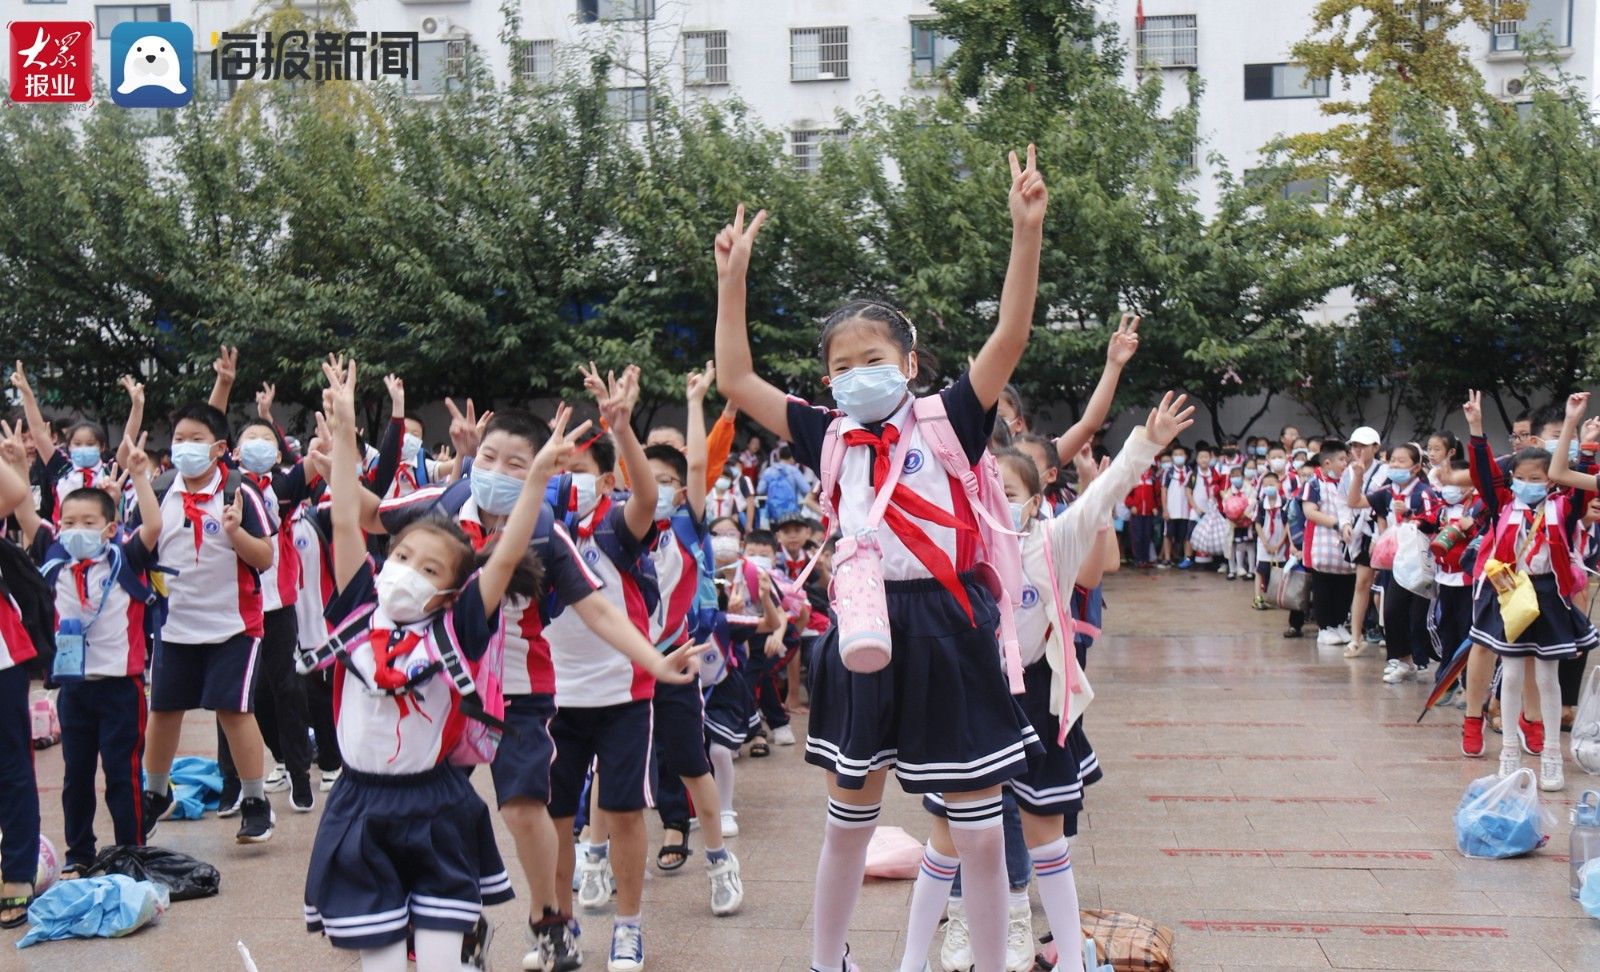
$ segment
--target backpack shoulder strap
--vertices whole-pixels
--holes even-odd
[[[453,626],[449,621],[454,611],[446,610],[436,615],[431,624],[434,647],[443,665],[445,674],[451,681],[459,696],[458,708],[463,715],[505,733],[507,727],[505,723],[487,712],[464,655],[457,640]]]
[[[152,488],[157,497],[158,503],[163,502],[177,478],[177,469],[169,469],[157,477],[152,483]]]
[[[989,471],[988,466],[994,462],[992,453],[986,450],[976,467],[967,460],[966,451],[949,419],[942,396],[936,394],[915,399],[912,408],[913,420],[948,475],[960,482],[973,513],[987,525],[990,530],[1003,534],[1017,535],[1010,523],[1002,523],[980,494],[981,481],[976,468],[983,468],[986,476]]]
[[[824,512],[825,532],[830,524],[837,519],[837,511],[834,504],[834,497],[842,468],[845,448],[842,438],[843,417],[836,417],[830,422],[823,441],[820,458],[820,467],[817,471],[821,482],[820,497]]]

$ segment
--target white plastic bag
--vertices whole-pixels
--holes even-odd
[[[1508,858],[1530,853],[1548,842],[1550,832],[1555,829],[1555,818],[1540,804],[1537,780],[1532,770],[1524,768],[1502,779],[1482,777],[1469,784],[1454,816],[1458,849],[1464,856],[1476,858]]]
[[[1435,565],[1428,539],[1413,521],[1408,521],[1397,528],[1396,550],[1392,573],[1396,582],[1418,596],[1432,600],[1436,595]]]
[[[1591,669],[1583,685],[1571,733],[1571,753],[1575,761],[1590,775],[1600,775],[1600,668]]]

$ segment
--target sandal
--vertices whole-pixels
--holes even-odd
[[[0,912],[16,909],[20,909],[20,914],[13,918],[9,919],[0,918],[0,929],[12,929],[20,927],[28,923],[28,909],[37,897],[31,893],[26,895],[0,897]]]
[[[693,853],[688,844],[688,824],[681,822],[663,824],[663,843],[658,852],[657,864],[659,869],[665,872],[672,872],[681,868],[686,864]],[[679,833],[680,839],[674,843],[666,842],[666,834]],[[677,860],[669,862],[668,858],[674,856]]]
[[[59,880],[73,880],[82,877],[86,871],[90,870],[90,865],[86,865],[73,863],[69,863],[62,866],[60,871]]]
[[[766,739],[762,738],[758,738],[751,744],[750,753],[751,758],[764,758],[770,755],[770,746]]]

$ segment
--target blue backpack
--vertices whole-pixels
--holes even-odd
[[[769,523],[774,523],[783,516],[799,508],[800,498],[795,482],[797,472],[794,467],[781,463],[773,466],[763,477],[763,486],[766,497],[766,514]]]
[[[715,583],[715,565],[705,526],[697,521],[687,507],[683,506],[674,512],[670,522],[674,535],[691,553],[697,566],[698,580],[695,608],[716,607],[718,601]]]
[[[572,473],[563,473],[549,480],[546,489],[546,508],[559,518],[568,532],[577,541],[579,516],[572,510]],[[629,565],[618,564],[639,586],[647,612],[654,612],[660,600],[659,582],[648,549],[643,549],[637,559]],[[594,537],[605,546],[614,546],[617,541],[609,535],[612,528],[602,523],[597,527]],[[625,502],[629,494],[621,491],[612,494],[613,502]]]
[[[165,594],[165,580],[159,575],[168,574],[175,576],[178,572],[169,568],[151,567],[152,583],[148,585],[140,581],[124,568],[124,556],[120,544],[114,540],[110,548],[110,564],[111,576],[124,590],[132,601],[145,604],[143,631],[146,637],[147,657],[152,658],[161,642],[161,631],[168,614],[168,600]],[[39,569],[49,587],[53,600],[56,581],[61,569],[73,562],[60,544],[53,544],[47,552],[47,560]]]

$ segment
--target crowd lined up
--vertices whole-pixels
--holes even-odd
[[[917,327],[903,311],[881,300],[852,300],[821,323],[821,365],[835,408],[798,401],[755,373],[745,322],[745,280],[764,213],[736,219],[717,236],[716,361],[685,378],[686,423],[635,432],[638,368],[583,373],[595,418],[450,407],[449,448],[432,448],[397,376],[384,378],[392,409],[383,429],[358,427],[358,363],[329,355],[321,406],[302,443],[280,426],[270,383],[245,421],[229,421],[238,352],[223,348],[211,397],[173,412],[167,454],[151,458],[140,384],[124,380],[131,410],[117,443],[93,421],[47,422],[21,361],[11,376],[22,410],[0,433],[0,789],[0,926],[26,923],[39,836],[39,786],[27,748],[30,674],[59,685],[67,877],[94,862],[97,763],[117,845],[146,843],[172,808],[171,769],[186,712],[214,711],[223,788],[218,817],[237,817],[239,842],[268,842],[280,810],[322,812],[305,881],[305,925],[377,972],[484,967],[489,926],[483,908],[511,899],[514,885],[469,771],[484,765],[528,893],[524,970],[576,969],[583,914],[611,911],[608,970],[643,969],[647,810],[661,817],[657,869],[684,868],[697,830],[713,915],[742,908],[736,761],[793,746],[826,774],[826,808],[812,916],[814,972],[850,970],[847,934],[889,774],[923,802],[931,829],[906,921],[905,972],[924,969],[942,920],[941,967],[1018,972],[1035,964],[1030,885],[1044,908],[1060,969],[1081,970],[1081,932],[1070,850],[1086,788],[1102,775],[1084,729],[1090,650],[1102,632],[1102,575],[1123,565],[1215,569],[1248,582],[1265,608],[1272,574],[1306,567],[1319,640],[1361,652],[1382,537],[1414,523],[1440,552],[1426,596],[1383,584],[1389,682],[1411,677],[1469,639],[1467,746],[1482,752],[1481,703],[1495,655],[1521,661],[1504,666],[1502,706],[1532,750],[1541,724],[1521,717],[1524,687],[1551,736],[1558,668],[1596,635],[1571,602],[1593,477],[1566,453],[1584,404],[1580,396],[1547,434],[1555,446],[1492,456],[1473,399],[1466,448],[1447,435],[1385,451],[1368,428],[1344,442],[1283,439],[1189,449],[1175,441],[1193,422],[1182,396],[1166,395],[1112,457],[1101,437],[1123,371],[1137,356],[1139,319],[1126,315],[1110,336],[1103,375],[1081,419],[1056,437],[1035,431],[1010,379],[1030,337],[1047,194],[1030,146],[1025,163],[1011,156],[1011,256],[995,328],[967,370],[941,391],[918,398]],[[1530,575],[1539,613],[1525,632],[1508,633],[1493,586],[1473,582],[1490,559]],[[704,404],[714,389],[728,404],[709,427]],[[1545,783],[1560,786],[1560,761],[1546,754]],[[757,429],[735,453],[741,420]],[[1510,731],[1501,771],[1517,762]],[[809,711],[803,740],[790,716]]]

